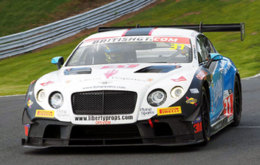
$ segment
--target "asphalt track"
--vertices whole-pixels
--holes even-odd
[[[198,146],[174,147],[132,147],[90,148],[63,148],[36,150],[34,149],[26,149],[21,146],[21,138],[23,134],[23,127],[21,124],[21,118],[24,101],[24,96],[0,97],[0,165],[18,165],[22,164],[29,165],[45,165],[67,164],[76,165],[83,164],[92,165],[107,164],[115,165],[119,164],[130,165],[140,164],[145,165],[173,164],[180,165],[195,165],[199,164],[222,165],[259,165],[260,163],[260,76],[250,79],[246,79],[242,81],[243,95],[243,110],[241,123],[239,127],[227,127],[219,133],[212,137],[211,142],[205,147]]]

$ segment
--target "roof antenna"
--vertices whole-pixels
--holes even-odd
[[[201,33],[202,32],[202,28],[203,22],[200,22],[199,27],[199,32]]]
[[[140,24],[136,24],[136,28],[140,28]]]

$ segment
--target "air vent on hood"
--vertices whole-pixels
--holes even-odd
[[[73,68],[65,69],[64,71],[64,75],[69,75],[84,74],[91,74],[91,70],[92,72],[91,68],[85,67],[81,68]]]
[[[143,68],[135,72],[136,73],[166,73],[181,67],[182,66],[176,65],[154,65],[156,66],[151,66]]]

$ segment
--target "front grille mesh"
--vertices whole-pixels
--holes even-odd
[[[93,114],[97,115],[104,114],[130,114],[134,111],[137,98],[137,94],[136,92],[126,91],[109,91],[104,90],[100,91],[95,91],[81,92],[72,94],[72,106],[74,114]]]

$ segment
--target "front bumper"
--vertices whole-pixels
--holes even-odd
[[[132,124],[110,125],[77,125],[67,122],[62,122],[55,120],[37,119],[32,122],[28,131],[28,136],[22,139],[22,145],[25,147],[43,148],[54,147],[75,147],[120,146],[146,145],[169,146],[193,144],[199,143],[203,141],[203,137],[202,132],[194,133],[194,130],[192,122],[186,121],[185,122],[181,116],[176,116],[172,117],[160,117],[149,120],[139,121]]]

